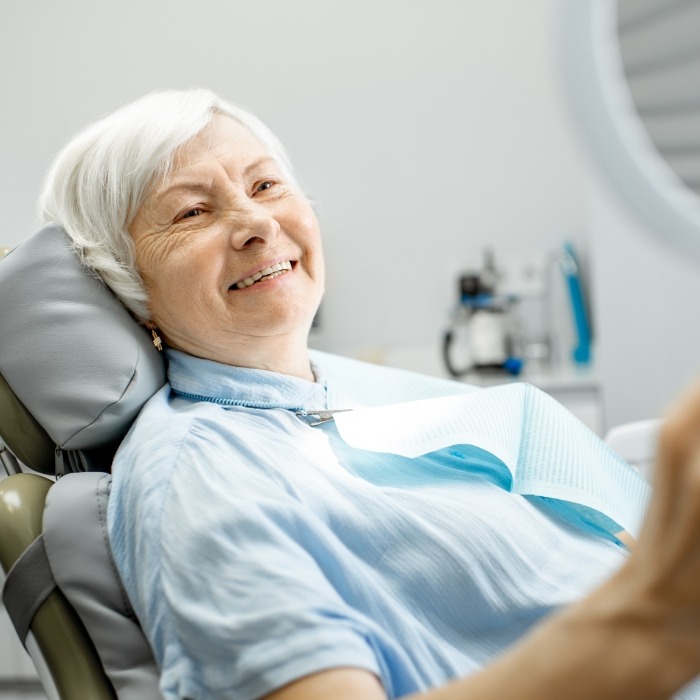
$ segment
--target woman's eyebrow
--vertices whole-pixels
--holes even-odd
[[[153,204],[156,206],[160,205],[165,199],[174,195],[183,194],[197,194],[208,193],[212,190],[210,185],[205,185],[200,182],[182,182],[180,183],[176,183],[155,194]]]

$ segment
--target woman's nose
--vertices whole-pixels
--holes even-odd
[[[237,249],[243,249],[258,242],[267,244],[273,242],[280,230],[279,222],[263,207],[252,203],[232,224],[232,245]]]

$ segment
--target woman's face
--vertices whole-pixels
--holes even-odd
[[[148,293],[151,318],[172,347],[206,358],[236,365],[241,344],[255,351],[256,344],[280,341],[291,338],[304,341],[324,290],[324,270],[318,222],[307,199],[257,139],[245,127],[225,116],[215,116],[210,126],[175,153],[173,173],[150,193],[129,229],[136,246],[137,265]]]

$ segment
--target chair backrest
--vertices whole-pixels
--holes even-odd
[[[25,467],[48,475],[109,470],[114,451],[147,399],[165,383],[165,362],[153,347],[145,330],[138,325],[105,285],[81,265],[64,230],[51,224],[20,245],[0,261],[0,428],[0,438]],[[110,478],[103,474],[77,474],[60,480],[56,485],[41,476],[37,486],[26,487],[26,473],[2,481],[5,502],[21,503],[22,508],[0,508],[0,564],[7,573],[13,564],[18,571],[30,538],[40,537],[55,579],[68,600],[52,594],[33,616],[31,630],[43,661],[55,657],[61,661],[48,669],[58,687],[70,668],[80,668],[94,650],[111,679],[103,695],[88,685],[82,691],[59,689],[59,698],[116,696],[136,700],[157,698],[157,673],[150,651],[131,612],[106,544],[104,518]],[[56,605],[66,607],[60,624],[88,643],[70,646],[57,634],[40,632],[41,620]],[[16,517],[33,523],[32,528],[24,527],[22,538],[13,530]],[[105,679],[99,663],[93,677]],[[81,557],[88,557],[93,564],[81,563]]]

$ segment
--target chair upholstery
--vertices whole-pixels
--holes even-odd
[[[128,603],[111,557],[104,524],[111,477],[97,470],[109,471],[114,451],[147,399],[165,383],[165,364],[147,335],[101,281],[82,267],[64,230],[49,224],[0,261],[0,427],[0,439],[25,466],[52,476],[57,463],[63,471],[97,471],[63,476],[56,484],[38,475],[19,474],[0,481],[0,563],[6,573],[42,531],[49,565],[60,589],[53,592],[36,613],[29,628],[61,700],[123,698],[127,700],[154,700],[161,697],[157,690],[158,673],[149,648]]]

